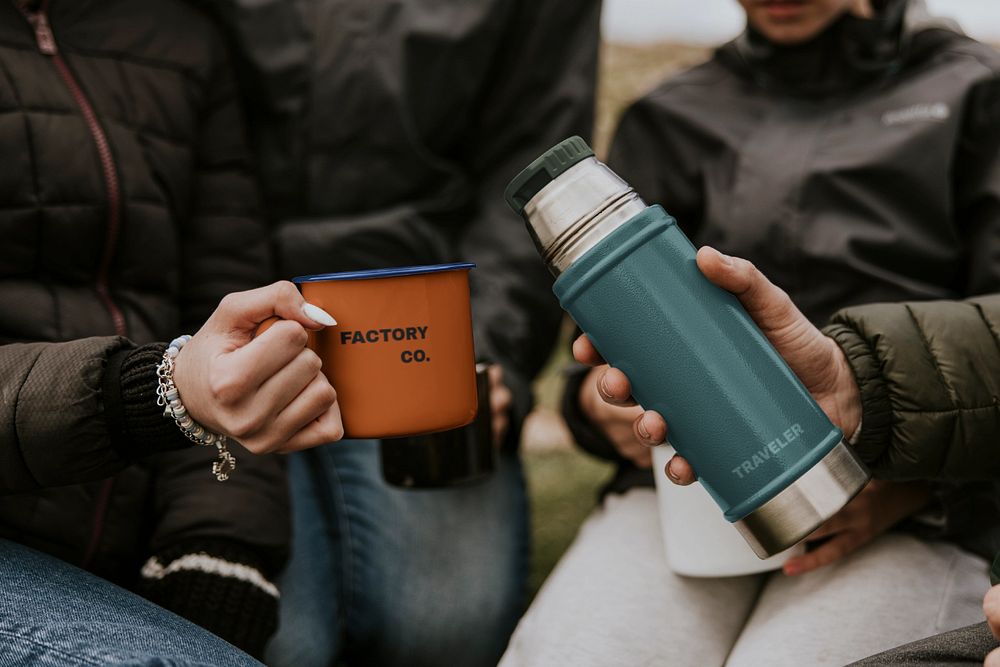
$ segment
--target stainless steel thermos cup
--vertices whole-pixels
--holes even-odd
[[[661,206],[649,206],[616,174],[600,162],[582,139],[573,136],[550,149],[514,178],[504,194],[510,206],[524,218],[542,256],[556,278],[553,289],[564,309],[571,315],[606,360],[629,376],[635,399],[646,409],[656,410],[668,420],[670,443],[690,462],[704,486],[761,559],[775,554],[801,540],[848,502],[868,481],[869,473],[843,441],[843,433],[832,424],[734,296],[711,284],[696,267],[696,249]]]

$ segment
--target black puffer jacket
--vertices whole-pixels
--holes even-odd
[[[0,453],[0,536],[36,547],[127,586],[139,586],[141,565],[152,557],[163,567],[183,554],[202,551],[273,574],[281,564],[287,540],[287,500],[279,461],[242,455],[238,472],[224,485],[210,475],[211,451],[185,448],[140,459],[159,450],[185,446],[174,425],[156,413],[154,368],[163,346],[133,347],[195,331],[225,293],[255,286],[269,279],[265,227],[255,216],[256,201],[235,93],[221,41],[208,20],[187,6],[168,0],[146,2],[58,0],[20,8],[8,0],[0,2],[0,143],[6,166],[0,174]],[[275,623],[273,595],[258,591],[209,595],[197,601],[199,572],[164,578],[151,561],[144,587],[154,600],[209,623],[209,628],[254,651]],[[210,604],[232,610],[213,615]],[[246,629],[226,628],[244,621]]]
[[[961,34],[953,25],[928,16],[921,1],[893,0],[875,21],[845,16],[813,41],[796,47],[776,47],[751,31],[716,51],[711,60],[666,82],[625,111],[608,161],[647,202],[662,203],[698,247],[705,244],[751,260],[785,291],[812,321],[822,323],[843,306],[873,302],[958,298],[1000,290],[1000,53]],[[608,440],[581,413],[577,398],[584,373],[576,370],[568,383],[564,413],[579,443],[592,452],[620,462],[613,490],[652,484],[652,476],[619,458]]]

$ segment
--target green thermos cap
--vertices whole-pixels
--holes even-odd
[[[571,167],[594,154],[590,146],[579,136],[572,136],[549,149],[518,174],[506,187],[504,195],[509,206],[517,213],[521,215],[526,204],[542,189],[549,183]]]

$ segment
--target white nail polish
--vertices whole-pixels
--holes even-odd
[[[336,320],[332,316],[322,309],[307,302],[302,306],[302,311],[305,315],[307,317],[315,322],[324,326],[333,326],[337,324]]]

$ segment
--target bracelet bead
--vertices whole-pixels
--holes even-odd
[[[219,456],[212,466],[212,471],[218,481],[226,481],[236,466],[236,459],[228,449],[228,440],[227,436],[211,432],[192,418],[183,404],[178,390],[173,380],[173,374],[176,358],[186,343],[191,340],[191,336],[186,334],[173,339],[165,350],[163,357],[156,370],[158,378],[157,397],[157,404],[164,408],[164,416],[173,419],[186,438],[199,445],[216,447]]]

